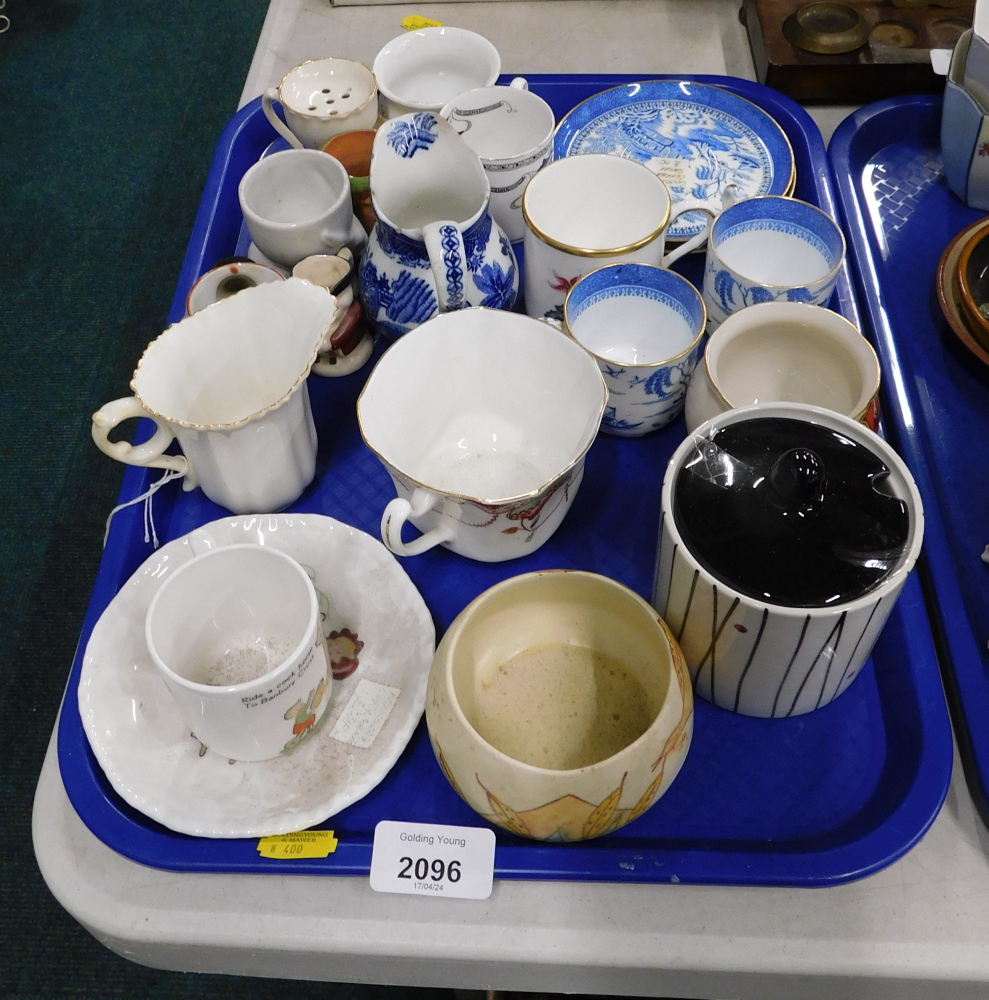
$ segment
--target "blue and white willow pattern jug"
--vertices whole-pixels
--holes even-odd
[[[477,306],[512,310],[519,290],[519,270],[510,242],[489,213],[490,185],[480,160],[447,121],[430,112],[417,112],[394,118],[380,127],[373,144],[370,179],[371,200],[378,218],[360,263],[359,283],[367,317],[388,337],[395,338],[441,312]]]

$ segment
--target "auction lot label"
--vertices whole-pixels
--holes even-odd
[[[492,892],[495,840],[494,831],[485,828],[409,823],[386,820],[378,823],[375,829],[370,875],[370,886],[376,891],[450,898],[486,899]]]

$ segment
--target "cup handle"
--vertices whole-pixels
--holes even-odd
[[[132,396],[111,401],[99,409],[92,417],[92,437],[97,446],[110,457],[129,465],[168,469],[187,476],[187,484],[192,480],[188,460],[182,455],[165,455],[164,451],[175,437],[165,424],[146,410],[137,398]],[[125,441],[110,442],[108,434],[120,423],[128,418],[147,417],[156,424],[155,433],[146,441],[138,445],[132,445]]]
[[[396,498],[389,502],[384,511],[381,522],[381,537],[388,549],[397,555],[412,556],[420,554],[445,541],[452,539],[455,533],[454,527],[448,523],[437,526],[408,543],[403,542],[401,535],[403,526],[410,516],[424,514],[434,507],[439,500],[437,495],[421,489],[416,489],[409,500],[402,498]]]
[[[355,249],[358,254],[362,253],[368,242],[368,235],[360,221],[355,215],[352,220],[349,234],[346,245],[343,249],[351,249],[352,253]]]
[[[293,148],[300,149],[304,148],[302,143],[276,113],[273,107],[273,101],[278,100],[278,93],[274,88],[270,88],[262,94],[262,106],[264,114],[272,126]]]
[[[435,283],[439,312],[449,312],[465,306],[465,282],[468,271],[462,233],[458,225],[451,221],[439,221],[424,226],[422,232]]]
[[[706,242],[710,234],[711,228],[719,212],[711,208],[707,203],[691,199],[679,203],[672,208],[669,225],[678,217],[688,211],[701,211],[707,214],[709,218],[703,230],[662,258],[661,267],[669,267],[672,263],[701,246]]]
[[[320,234],[320,240],[327,253],[337,255],[344,249],[356,249],[358,254],[362,252],[367,243],[368,237],[367,233],[358,219],[352,215],[346,235],[341,238],[340,229],[325,229]]]
[[[219,544],[214,535],[207,528],[201,527],[196,529],[188,535],[189,544],[194,556],[202,555],[219,547]]]
[[[526,78],[520,76],[512,79],[509,86],[515,89],[524,90],[528,90],[529,88],[528,83]]]

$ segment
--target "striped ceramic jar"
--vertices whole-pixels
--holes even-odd
[[[920,496],[909,470],[888,444],[861,424],[831,411],[802,404],[777,403],[747,406],[717,415],[688,436],[671,458],[664,481],[653,602],[683,650],[697,695],[723,708],[750,716],[781,717],[803,714],[827,704],[848,687],[864,666],[922,546],[923,514]],[[769,416],[809,420],[838,431],[869,448],[891,469],[885,488],[904,500],[910,515],[907,543],[894,568],[876,587],[857,599],[822,607],[791,607],[759,601],[732,588],[703,568],[686,545],[672,515],[675,481],[688,460],[696,453],[696,442],[735,422]]]

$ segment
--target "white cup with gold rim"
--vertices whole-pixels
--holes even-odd
[[[672,221],[687,211],[703,211],[713,220],[716,214],[706,203],[694,200],[673,203],[665,182],[639,162],[608,154],[590,153],[561,158],[540,169],[529,181],[522,198],[522,210],[526,225],[524,237],[525,305],[529,316],[562,320],[563,304],[569,289],[583,275],[608,263],[631,261],[666,267],[706,242],[710,226],[666,254],[666,234]]]

